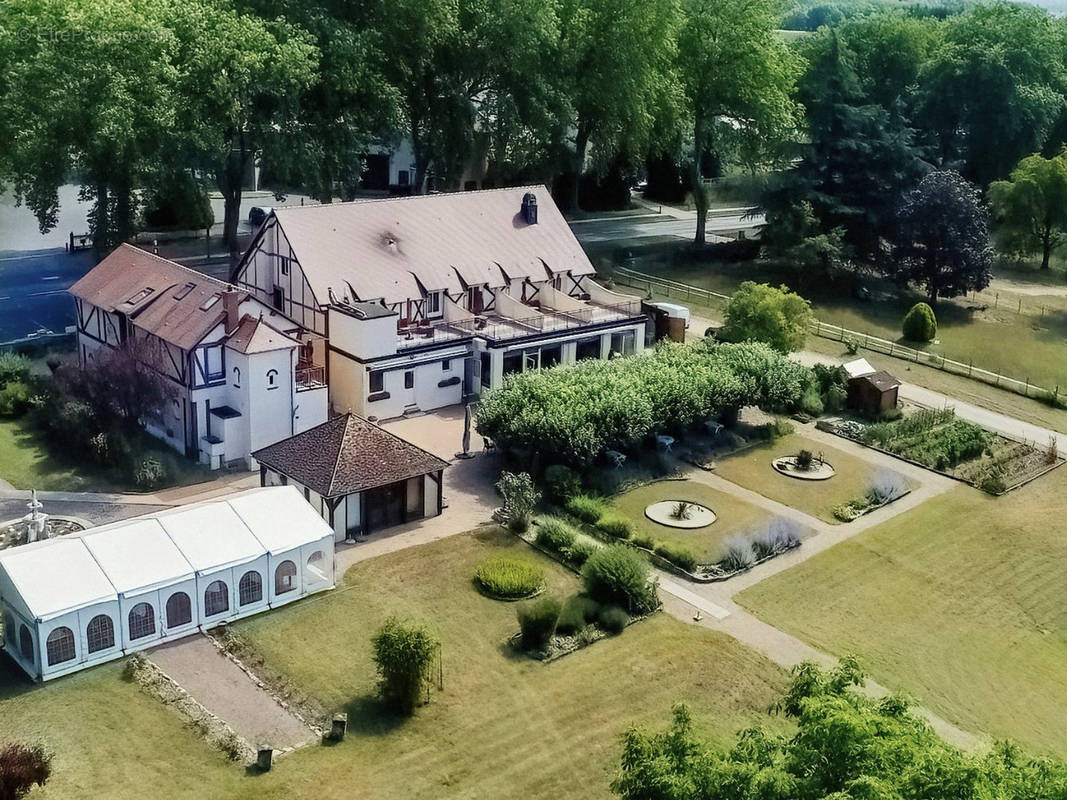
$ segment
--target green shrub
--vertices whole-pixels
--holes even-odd
[[[540,520],[535,539],[537,544],[554,552],[564,553],[574,545],[576,538],[576,534],[573,528],[564,521],[554,517],[545,517]]]
[[[816,417],[822,414],[824,410],[823,402],[817,390],[813,387],[804,393],[799,402],[799,409],[804,413],[812,417]]]
[[[598,549],[597,546],[591,543],[582,541],[576,541],[564,554],[568,561],[576,567],[581,568],[592,554]]]
[[[14,382],[29,383],[31,375],[31,362],[25,356],[8,351],[0,353],[0,388]]]
[[[31,408],[32,390],[29,384],[20,380],[5,383],[0,390],[0,417],[9,417],[16,418],[22,416]]]
[[[545,483],[550,498],[557,503],[564,504],[571,498],[581,492],[582,484],[580,476],[572,469],[566,465],[554,464],[545,469]]]
[[[590,623],[596,620],[602,606],[594,600],[582,594],[578,594],[571,597],[564,603],[558,619],[556,630],[560,635],[571,635],[580,631]]]
[[[545,584],[545,574],[541,568],[528,562],[512,558],[496,557],[483,562],[477,567],[474,579],[477,586],[482,592],[493,598],[509,600],[527,598],[541,590]]]
[[[588,595],[599,602],[617,604],[636,614],[647,613],[659,606],[655,584],[650,580],[648,564],[637,551],[623,544],[612,544],[599,549],[590,556],[582,570],[582,580]]]
[[[632,536],[633,526],[629,520],[616,516],[606,516],[601,518],[597,525],[600,530],[613,538],[621,540],[627,540]]]
[[[845,406],[847,399],[847,394],[846,389],[840,386],[834,385],[828,388],[822,396],[823,408],[824,412],[829,413],[835,413],[841,411]]]
[[[741,284],[724,309],[724,325],[719,334],[724,340],[736,342],[753,341],[766,343],[779,352],[784,353],[800,350],[804,345],[814,319],[809,302],[784,286],[778,288],[746,280]]]
[[[651,550],[655,550],[658,542],[650,535],[641,534],[633,537],[631,541],[636,546]]]
[[[429,682],[434,658],[439,651],[440,645],[435,636],[423,625],[394,617],[387,620],[373,640],[374,656],[379,677],[379,688],[383,698],[389,706],[399,713],[410,714],[418,704]]]
[[[144,491],[159,488],[165,481],[166,473],[163,464],[158,460],[152,457],[143,459],[134,472],[134,482],[137,488]],[[115,458],[113,451],[109,457]]]
[[[935,339],[937,331],[937,323],[933,309],[926,303],[920,302],[912,306],[903,319],[902,330],[905,339],[917,342],[929,342]]]
[[[669,542],[661,542],[654,547],[654,552],[661,557],[674,564],[687,572],[693,572],[696,568],[698,563],[696,555],[689,549],[684,546]]]
[[[528,529],[534,508],[541,498],[530,475],[524,472],[520,473],[503,472],[496,485],[504,499],[504,505],[494,514],[497,521],[508,526],[513,532],[522,533]]]
[[[580,469],[592,464],[607,450],[628,450],[656,430],[686,427],[747,405],[775,408],[794,407],[811,381],[809,370],[765,345],[700,343],[694,346],[667,343],[641,359],[590,360],[549,370],[531,371],[510,376],[505,385],[484,396],[477,410],[477,429],[504,450],[525,449],[531,461],[547,464],[565,464]]]
[[[597,620],[600,627],[607,633],[612,635],[616,635],[620,633],[626,628],[630,621],[630,617],[624,609],[616,605],[605,606],[601,609]]]
[[[517,613],[521,634],[521,645],[525,650],[532,651],[544,650],[556,629],[561,610],[561,604],[557,599],[550,597],[545,597],[519,607]]]
[[[596,524],[604,514],[607,508],[606,504],[602,499],[588,495],[580,494],[571,498],[566,505],[567,511],[586,523]]]

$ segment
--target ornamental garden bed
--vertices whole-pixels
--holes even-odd
[[[838,524],[842,521],[833,513],[836,507],[866,495],[879,469],[868,461],[844,450],[824,443],[823,438],[801,431],[721,461],[716,470],[716,474],[745,488],[831,524]],[[772,461],[794,455],[803,450],[809,450],[815,458],[821,457],[834,467],[835,473],[831,479],[819,481],[807,481],[783,474],[773,468]]]
[[[853,419],[835,419],[820,421],[819,428],[968,484],[994,495],[1001,495],[1035,479],[1065,462],[1053,438],[1046,444],[1016,441],[984,429],[977,425],[957,418],[953,409],[921,409],[896,421],[871,423]]]
[[[798,546],[810,531],[797,523],[775,516],[697,481],[687,480],[666,480],[640,487],[610,499],[576,496],[556,516],[544,517],[522,538],[578,571],[593,549],[608,544],[621,543],[641,552],[656,566],[695,582],[715,582],[725,580]],[[687,529],[658,524],[642,512],[649,505],[679,497],[699,503],[715,513],[717,520],[701,528]]]

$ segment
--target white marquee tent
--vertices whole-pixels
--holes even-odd
[[[0,551],[0,609],[4,627],[3,648],[32,678],[47,680],[169,640],[262,611],[334,586],[333,531],[292,486],[262,488],[95,528],[79,533]]]

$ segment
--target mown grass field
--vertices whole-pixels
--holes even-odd
[[[937,342],[923,347],[946,357],[1052,389],[1058,385],[1067,391],[1067,359],[1063,358],[1063,345],[1067,337],[1067,299],[1059,289],[1050,288],[1048,294],[1039,294],[1043,285],[1029,273],[1012,273],[1010,279],[1027,284],[1026,291],[987,291],[974,299],[963,297],[939,301],[935,309],[938,321]],[[636,269],[729,295],[745,280],[787,285],[810,300],[816,316],[823,321],[902,343],[901,320],[912,303],[925,299],[918,292],[899,290],[886,282],[866,277],[858,282],[878,293],[877,300],[863,301],[854,297],[854,282],[846,279],[830,282],[820,279],[804,280],[804,276],[762,261],[731,264],[686,259],[669,252],[650,254],[638,259]],[[1030,313],[1017,313],[1020,305]]]
[[[0,674],[0,740],[41,738],[56,754],[54,774],[46,790],[31,797],[178,800],[237,798],[261,800],[338,800],[352,798],[608,798],[624,731],[632,724],[667,725],[673,703],[688,702],[702,731],[717,743],[729,744],[738,730],[754,724],[785,725],[766,712],[785,686],[786,673],[730,638],[660,614],[592,647],[547,665],[513,654],[504,642],[516,629],[515,605],[489,600],[472,588],[473,568],[486,557],[515,552],[545,565],[552,592],[576,592],[578,579],[506,533],[493,530],[450,538],[357,564],[334,592],[235,625],[266,659],[328,707],[349,710],[349,736],[341,745],[308,747],[276,761],[273,772],[254,776],[207,747],[174,713],[121,678],[121,665],[109,665],[34,688],[5,663]],[[444,689],[407,721],[383,714],[377,699],[370,638],[392,613],[425,619],[443,641]]]
[[[697,481],[691,480],[666,480],[648,484],[611,498],[610,507],[614,513],[630,521],[634,527],[634,537],[643,536],[685,547],[696,555],[700,563],[714,563],[721,557],[724,543],[730,538],[752,532],[772,519],[771,515],[759,508]],[[650,504],[667,500],[697,502],[710,508],[717,516],[716,521],[707,527],[689,530],[673,528],[653,522],[644,515],[645,508]]]
[[[717,463],[716,474],[753,491],[830,523],[840,523],[831,512],[835,506],[866,495],[876,470],[869,462],[799,434],[793,434],[724,458]],[[836,475],[825,481],[807,481],[783,475],[772,468],[772,462],[779,457],[797,454],[802,449],[807,449],[817,456],[821,455],[836,469]]]
[[[1067,510],[1067,471],[1059,470],[1009,495],[995,499],[969,487],[959,487],[739,594],[738,601],[768,622],[836,655],[855,653],[878,681],[904,691],[963,728],[1018,740],[1034,751],[1067,755],[1067,703],[1063,703],[1067,676],[1067,583],[1062,572],[1067,553],[1062,521]]]

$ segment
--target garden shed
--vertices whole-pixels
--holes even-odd
[[[11,548],[0,553],[0,613],[3,623],[3,649],[34,679],[46,680],[288,602],[334,586],[333,533],[293,487],[259,489],[107,525],[62,537]]]
[[[440,514],[443,506],[443,470],[449,463],[355,414],[345,414],[334,418],[321,425],[257,451],[253,455],[260,465],[263,486],[294,485],[333,528],[336,541],[411,521]]]
[[[886,370],[877,370],[865,359],[858,359],[843,365],[847,375],[847,406],[851,409],[869,416],[876,416],[886,411],[896,408],[900,382]]]

